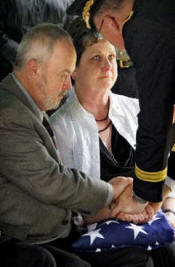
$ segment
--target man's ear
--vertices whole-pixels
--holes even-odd
[[[125,47],[122,33],[123,25],[123,20],[118,16],[117,15],[115,16],[112,14],[106,14],[103,18],[103,23],[102,27],[101,32],[108,41],[112,43],[115,47],[117,47],[121,49],[124,49]]]
[[[34,59],[32,59],[28,61],[27,66],[27,71],[29,74],[31,78],[33,78],[37,77],[40,72],[40,67],[38,61]]]
[[[106,26],[110,26],[112,29],[112,31],[121,32],[122,30],[123,24],[120,19],[116,16],[109,15],[105,15],[103,19],[104,19],[103,25],[105,28],[105,24]]]

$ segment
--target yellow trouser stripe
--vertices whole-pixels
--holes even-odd
[[[160,182],[164,180],[167,174],[167,168],[164,169],[164,170],[156,172],[149,172],[141,170],[138,166],[135,166],[135,172],[137,177],[141,180],[149,182]]]

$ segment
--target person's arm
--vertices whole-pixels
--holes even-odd
[[[154,212],[154,214],[159,210],[163,202],[171,191],[175,189],[175,167],[174,163],[175,157],[175,146],[173,146],[173,147],[168,160],[168,175],[165,180],[161,197],[163,201],[155,202],[149,202],[149,203],[148,207],[145,200],[141,198],[134,194],[133,195],[132,200],[128,198],[126,196],[120,199],[119,208],[121,210],[122,214],[119,215],[120,218],[124,220],[134,220],[134,216],[132,216],[132,214],[136,214],[145,210],[150,218],[152,213],[149,212],[151,205],[151,207]],[[122,213],[126,213],[125,215]],[[127,214],[131,213],[130,214],[130,215]],[[155,185],[156,187],[156,182]],[[125,191],[124,194],[126,193]]]
[[[48,151],[48,147],[49,137],[41,138],[44,133],[42,129],[36,131],[37,128],[43,128],[42,124],[39,126],[38,119],[34,120],[25,106],[20,104],[20,102],[15,102],[18,107],[18,111],[13,110],[13,107],[5,112],[1,110],[0,123],[0,147],[1,169],[1,175],[7,178],[9,182],[27,194],[43,203],[47,205],[55,205],[61,208],[76,210],[87,213],[95,212],[99,209],[109,204],[112,198],[112,190],[107,183],[89,178],[85,174],[74,169],[69,169],[65,167],[53,157],[55,151]]]
[[[153,202],[160,202],[161,200],[163,186],[165,177],[166,177],[168,152],[167,145],[169,130],[172,121],[172,117],[171,113],[174,90],[174,52],[173,48],[175,39],[170,33],[169,28],[159,27],[156,21],[154,24],[154,10],[152,10],[151,19],[144,19],[143,16],[139,16],[139,12],[145,14],[145,8],[142,7],[143,3],[138,1],[138,9],[132,19],[126,23],[124,30],[124,36],[126,48],[134,63],[136,70],[136,76],[138,84],[140,105],[141,111],[138,118],[139,124],[137,135],[136,158],[136,178],[134,181],[134,191],[137,196],[145,200]],[[164,51],[160,62],[159,57],[160,51]],[[150,57],[150,55],[152,64],[144,59]],[[140,29],[144,28],[144,34]],[[141,45],[144,43],[148,45],[145,46]],[[146,15],[150,16],[149,11]],[[149,5],[148,1],[144,3]],[[158,42],[160,46],[156,46]]]
[[[175,190],[175,167],[174,163],[175,159],[175,155],[174,148],[175,150],[174,146],[173,148],[168,159],[168,176],[166,177],[163,189],[162,198],[162,202],[154,203],[150,203],[153,208],[155,213],[158,211],[162,204],[166,203],[167,200],[166,200],[169,195]]]
[[[175,155],[175,148],[174,146],[169,157],[168,162],[168,175],[170,175],[166,177],[164,187],[163,186],[162,201],[160,202],[150,202],[148,206],[147,205],[145,210],[146,210],[149,215],[149,211],[148,209],[152,208],[154,212],[154,215],[161,207],[162,203],[163,203],[163,206],[162,207],[165,208],[165,206],[168,210],[169,204],[173,204],[169,206],[172,207],[173,207],[174,201],[174,195],[173,191],[175,190],[175,169],[174,165]],[[123,208],[122,214],[121,212],[118,217],[123,220],[132,221],[134,221],[136,216],[134,214],[134,210],[133,212],[131,211],[133,214],[127,214],[127,210]],[[138,200],[136,195],[136,198],[134,195],[134,199],[136,199],[137,205],[137,209],[138,208],[139,202],[139,197]],[[142,207],[142,198],[140,201],[140,207]],[[172,218],[173,216],[171,213],[170,217]],[[173,194],[173,198],[172,198],[171,194]],[[166,206],[166,203],[168,203],[168,206]],[[123,213],[124,211],[125,213],[125,214]]]
[[[136,201],[134,197],[133,199],[133,186],[128,186],[128,187],[121,195],[118,200],[118,206],[117,204],[118,209],[118,213],[120,212],[124,212],[128,214],[136,214],[142,212],[148,204],[148,202],[142,201]]]

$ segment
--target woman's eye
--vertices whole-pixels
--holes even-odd
[[[98,55],[97,55],[93,57],[93,60],[100,60],[100,56]]]
[[[112,54],[107,57],[111,60],[116,58],[116,56]]]

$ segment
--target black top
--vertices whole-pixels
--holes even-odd
[[[100,139],[100,157],[101,175],[101,179],[102,179],[108,182],[110,179],[116,176],[128,176],[133,177],[134,171],[134,151],[130,144],[120,135],[113,125],[112,126],[112,139],[111,144],[112,150],[112,154],[111,154]]]

